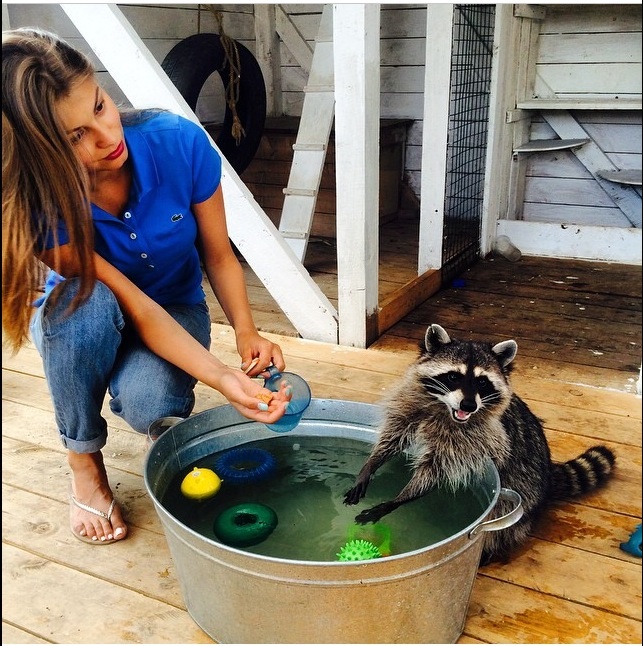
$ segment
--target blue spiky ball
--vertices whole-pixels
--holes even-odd
[[[339,561],[359,561],[372,559],[381,557],[382,555],[378,547],[369,541],[361,539],[356,539],[347,542],[341,549],[337,556]]]

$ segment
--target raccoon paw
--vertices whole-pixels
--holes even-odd
[[[357,485],[349,490],[345,495],[344,500],[344,504],[349,505],[353,505],[358,503],[360,499],[364,497],[365,493],[365,488],[359,485]]]
[[[370,522],[374,523],[392,510],[387,503],[382,503],[361,512],[355,517],[355,521],[360,524],[366,524]]]

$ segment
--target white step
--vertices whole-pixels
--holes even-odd
[[[513,153],[526,153],[547,152],[551,151],[580,148],[591,140],[587,138],[583,139],[563,139],[541,140],[533,140],[515,148]]]
[[[641,169],[629,169],[627,170],[600,170],[596,173],[601,177],[609,181],[621,184],[636,186],[642,186],[642,173]]]

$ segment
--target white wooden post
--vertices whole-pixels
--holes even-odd
[[[430,269],[440,269],[442,265],[442,239],[444,215],[448,123],[449,115],[450,79],[453,19],[453,4],[427,4],[426,52],[425,67],[423,131],[422,147],[420,220],[418,266],[418,274],[422,274]]]
[[[254,4],[256,50],[255,54],[262,71],[266,87],[267,113],[271,116],[282,116],[281,66],[281,58],[279,48],[279,40],[276,28],[275,5],[269,4]]]
[[[241,253],[302,337],[330,343],[338,343],[338,327],[337,314],[333,306],[313,280],[223,155],[222,185],[224,190],[229,235]],[[165,108],[186,117],[199,124],[199,121],[117,6],[104,4],[61,4],[61,6],[133,105],[138,108],[149,107]]]
[[[514,26],[513,5],[497,4],[496,9],[489,108],[489,120],[482,213],[481,252],[483,256],[487,255],[492,249],[497,232],[499,218],[507,210],[510,168],[512,153],[512,138],[511,133],[505,122],[508,113],[515,114],[515,68],[514,63],[517,52],[517,39],[514,35]]]
[[[335,4],[333,10],[335,91],[336,95],[335,137],[337,207],[336,212],[339,310],[340,314],[339,339],[342,345],[365,347],[377,326],[378,291],[379,179],[380,83],[380,12],[378,4]]]

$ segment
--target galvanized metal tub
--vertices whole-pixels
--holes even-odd
[[[163,525],[187,609],[194,620],[217,643],[454,643],[462,633],[472,588],[478,568],[485,532],[502,529],[515,523],[523,513],[518,493],[501,488],[498,473],[491,461],[479,484],[488,506],[477,520],[446,540],[412,552],[360,562],[321,562],[288,560],[257,555],[216,542],[192,530],[170,514],[161,502],[172,478],[198,459],[251,441],[275,436],[264,425],[248,421],[227,404],[193,416],[168,429],[151,447],[145,463],[145,483]],[[291,435],[344,437],[375,443],[381,409],[375,405],[337,400],[313,399],[301,422]],[[498,519],[488,520],[500,498],[512,502],[512,512]]]

